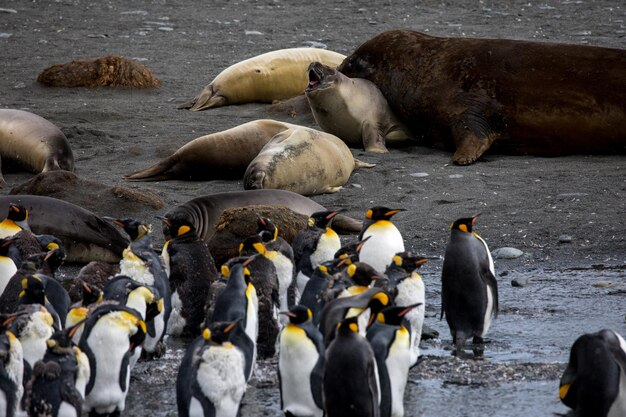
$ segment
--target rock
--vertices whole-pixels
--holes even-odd
[[[516,277],[518,278],[514,278],[511,282],[512,287],[525,287],[529,285],[533,278],[529,277]]]
[[[423,324],[422,331],[421,340],[437,339],[439,336],[439,332],[436,330],[425,324]]]
[[[314,48],[327,49],[327,45],[323,43],[315,41],[302,41],[303,45]]]
[[[514,259],[519,257],[523,255],[523,251],[516,248],[510,247],[502,247],[504,248],[499,248],[491,252],[494,259]]]
[[[412,177],[420,178],[422,177],[426,177],[430,175],[428,173],[418,172],[416,173],[414,173],[408,174]]]
[[[561,243],[571,243],[573,239],[572,236],[566,234],[562,234],[564,235],[559,236],[558,240],[560,244]]]
[[[613,283],[615,282],[605,281],[597,281],[592,284],[593,287],[600,288],[604,288],[611,287],[617,284]]]
[[[459,178],[463,178],[463,174],[452,174],[447,176],[449,177],[447,178],[455,179]]]

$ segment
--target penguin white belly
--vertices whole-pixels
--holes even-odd
[[[117,275],[126,275],[143,284],[154,285],[154,277],[144,262],[133,254],[132,256],[128,257],[124,256],[120,262],[120,273]],[[127,248],[124,252],[126,256]]]
[[[608,412],[607,417],[621,417],[626,416],[626,379],[625,370],[620,368],[620,374],[618,394]],[[622,339],[620,342],[624,340]]]
[[[7,257],[0,256],[0,294],[1,296],[11,278],[17,270],[15,263],[13,262],[11,258]]]
[[[197,371],[196,377],[199,385],[204,395],[215,406],[216,416],[227,417],[236,417],[246,386],[244,375],[245,360],[242,352],[229,343],[219,346],[213,346],[203,351],[200,364]]]
[[[302,271],[299,271],[297,275],[296,280],[297,290],[299,294],[303,294],[305,288],[310,278],[310,277],[306,276]]]
[[[483,328],[481,335],[483,338],[487,333],[491,323],[493,315],[493,307],[494,309],[493,300],[494,302],[493,292],[490,286],[486,286],[487,298],[487,305],[485,313]]]
[[[166,272],[168,278],[169,278],[171,273],[170,258],[168,250],[169,245],[170,241],[166,241],[162,249],[161,256],[163,260],[165,272]]]
[[[411,360],[410,339],[409,332],[404,328],[396,332],[396,337],[390,348],[387,358],[385,362],[388,372],[391,389],[392,408],[391,409],[391,417],[401,417],[405,414],[403,405],[404,393],[408,378],[409,369],[411,365]]]
[[[189,417],[204,417],[204,414],[202,406],[199,400],[196,398],[192,396],[190,401],[189,408]]]
[[[408,306],[417,303],[422,303],[422,305],[416,307],[405,315],[411,326],[411,365],[417,362],[420,352],[419,347],[425,315],[425,287],[420,275],[413,271],[411,277],[407,278],[400,282],[397,286],[398,293],[394,300],[396,306]]]
[[[310,383],[310,375],[317,362],[319,355],[315,345],[307,336],[304,330],[292,325],[288,325],[281,334],[280,339],[279,362],[279,371],[281,378],[281,395],[283,406],[283,411],[298,416],[323,416],[323,411],[315,404]]]
[[[489,268],[493,276],[494,275],[495,277],[495,271],[493,259],[487,244],[486,243],[478,234],[474,232],[473,234],[483,245],[485,249],[488,258],[489,264]]]
[[[7,410],[8,404],[7,396],[3,390],[0,390],[0,414],[1,416],[5,416],[9,414],[9,410]]]
[[[186,321],[182,314],[182,310],[183,306],[177,291],[174,291],[171,297],[171,310],[170,315],[167,326],[167,334],[173,336],[179,336],[183,331]]]
[[[80,351],[77,355],[77,364],[78,366],[76,379],[75,383],[75,387],[80,394],[84,401],[86,386],[90,377],[90,372],[89,361],[87,356],[84,352]],[[78,349],[76,346],[74,349]]]
[[[21,343],[11,334],[9,336],[10,344],[9,359],[5,369],[9,378],[15,383],[17,388],[16,393],[16,409],[20,409],[17,406],[21,401],[22,396],[24,392],[23,382],[24,364],[23,352]]]
[[[28,337],[21,340],[20,341],[22,345],[24,362],[25,361],[33,368],[36,362],[43,358],[47,349],[46,339],[40,338]]]
[[[250,378],[254,370],[256,361],[257,353],[258,323],[258,299],[256,291],[252,285],[249,285],[246,291],[246,296],[248,301],[247,308],[245,332],[252,341],[253,342],[252,363],[250,374],[245,377]]]
[[[119,381],[123,358],[129,348],[128,329],[120,328],[120,322],[124,320],[119,313],[111,313],[98,321],[94,326],[86,341],[95,357],[95,377],[94,384],[91,390],[86,396],[84,404],[87,411],[94,410],[101,414],[110,413],[117,408],[122,412],[125,407],[125,400],[128,390],[128,385],[130,374],[130,365],[127,371],[126,391],[122,391]]]
[[[164,312],[160,312],[154,319],[155,335],[154,337],[147,334],[143,344],[143,349],[149,352],[155,352],[157,344],[160,340],[165,328],[164,317]]]
[[[313,269],[320,265],[324,262],[330,260],[334,259],[334,254],[340,249],[341,245],[340,240],[337,234],[333,230],[331,234],[328,230],[327,232],[320,236],[316,250],[312,253],[311,258],[311,262]]]
[[[364,244],[359,253],[359,261],[367,263],[379,272],[384,272],[392,261],[395,254],[405,250],[403,239],[399,231],[391,222],[380,221],[373,224],[367,229],[363,235],[363,239],[370,237]]]
[[[293,265],[286,256],[278,252],[278,255],[272,259],[272,261],[275,267],[278,279],[279,287],[279,311],[286,311],[289,309],[288,300],[288,291],[293,279]],[[288,318],[283,315],[279,318],[283,326],[288,322]]]
[[[56,416],[59,417],[80,417],[78,416],[77,415],[76,408],[70,404],[64,401],[62,401],[59,407],[59,408],[58,412]]]

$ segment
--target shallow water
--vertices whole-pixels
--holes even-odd
[[[430,271],[424,271],[423,275],[427,288],[427,324],[440,332],[440,338],[422,343],[425,360],[411,370],[405,396],[405,416],[550,416],[568,411],[558,400],[558,380],[568,358],[570,346],[580,334],[610,328],[626,335],[625,319],[626,273],[623,266],[611,269],[511,272],[499,277],[500,313],[493,323],[488,336],[492,341],[485,349],[484,358],[478,361],[470,359],[464,361],[450,356],[450,338],[445,320],[439,321],[439,273],[435,265]],[[183,353],[184,341],[170,339],[168,353],[164,359],[154,362],[139,363],[134,371],[125,414],[135,416],[176,416],[175,382],[178,363]],[[280,402],[275,371],[276,360],[260,362],[242,403],[241,416],[280,416]],[[522,288],[511,287],[510,280],[523,277],[532,277],[530,284]],[[438,369],[429,369],[435,362]],[[507,372],[515,365],[515,372]],[[599,287],[593,283],[605,283]]]

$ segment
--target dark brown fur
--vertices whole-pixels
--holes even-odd
[[[394,30],[383,33],[364,43],[337,68],[347,76],[369,79],[377,85],[398,117],[409,126],[416,135],[430,143],[438,141],[455,150],[453,162],[464,165],[474,162],[495,142],[493,148],[502,153],[553,156],[572,154],[605,154],[626,153],[626,50],[587,46],[508,40],[452,38],[438,38],[407,30]]]
[[[150,69],[141,64],[121,56],[106,56],[91,60],[79,60],[64,64],[57,64],[43,70],[36,80],[45,85],[55,87],[86,87],[91,88],[100,86],[146,88],[152,88],[160,85],[160,80],[155,77]]]

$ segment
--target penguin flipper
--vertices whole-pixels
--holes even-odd
[[[615,360],[621,369],[622,372],[626,374],[626,341],[617,333],[611,330],[607,330],[605,329],[600,332],[602,336],[606,341],[610,351]]]
[[[481,275],[481,277],[487,286],[492,289],[493,299],[493,311],[494,317],[497,317],[499,306],[499,301],[497,284],[497,280],[493,274],[490,270],[485,270]]]
[[[64,379],[61,385],[61,399],[65,402],[69,403],[76,411],[76,415],[80,416],[82,412],[82,407],[83,399],[80,393],[76,388],[74,381],[69,379]]]
[[[310,378],[310,383],[313,399],[315,403],[320,409],[324,409],[323,398],[322,394],[323,390],[322,383],[323,385],[323,376],[324,358],[323,353],[321,353],[311,373]]]

